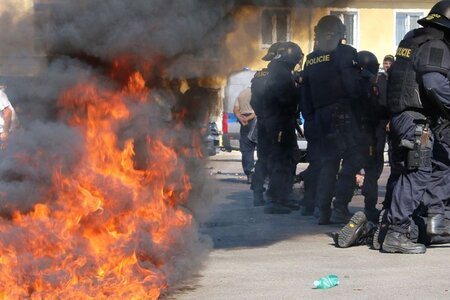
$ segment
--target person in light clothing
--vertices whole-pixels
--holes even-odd
[[[15,113],[14,109],[9,100],[5,92],[4,91],[4,87],[0,87],[0,109],[1,113],[0,118],[0,136],[1,148],[5,147],[9,137],[9,135],[14,126],[12,125],[16,123]]]
[[[242,164],[244,172],[247,177],[247,183],[250,184],[252,179],[254,164],[255,166],[254,155],[256,146],[255,142],[250,140],[248,135],[253,125],[255,126],[254,122],[256,122],[256,116],[253,109],[250,104],[251,96],[251,90],[249,86],[238,95],[233,110],[234,113],[238,119],[241,126],[240,129],[240,150],[242,154]]]

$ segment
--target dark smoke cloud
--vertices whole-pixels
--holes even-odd
[[[27,211],[31,210],[36,203],[49,203],[53,200],[52,197],[44,197],[52,184],[52,176],[56,168],[63,174],[69,175],[82,153],[82,137],[75,131],[66,125],[59,123],[44,123],[36,120],[31,127],[26,130],[19,129],[12,135],[7,148],[2,151],[2,159],[0,159],[0,191],[2,191],[0,198],[0,211],[3,216],[9,216],[14,210]]]
[[[95,76],[101,88],[115,89],[119,82],[109,80],[103,64],[109,64],[120,55],[127,54],[137,59],[150,59],[154,56],[163,55],[164,61],[172,64],[170,77],[192,75],[184,64],[188,63],[184,56],[206,50],[224,36],[229,28],[229,16],[235,6],[233,1],[173,0],[106,0],[102,1],[55,1],[49,12],[50,17],[45,34],[50,55],[47,68],[40,74],[23,79],[15,78],[7,80],[7,92],[17,110],[22,126],[11,139],[7,148],[0,157],[0,213],[7,218],[14,209],[27,213],[36,203],[52,203],[55,197],[50,194],[53,170],[58,167],[65,176],[75,168],[83,154],[83,139],[77,129],[68,126],[61,118],[61,108],[57,103],[63,92],[79,82],[90,82]],[[161,86],[149,95],[154,101],[143,105],[131,104],[132,120],[119,125],[117,129],[122,142],[127,138],[144,134],[155,135],[165,132],[165,141],[178,140],[180,148],[189,147],[194,133],[201,127],[197,124],[176,130],[171,110],[178,100]],[[168,276],[169,283],[177,281],[196,270],[204,258],[209,242],[198,235],[196,221],[183,237],[174,232],[179,248],[172,258],[167,252],[169,261],[162,269],[176,269]],[[213,196],[213,188],[207,178],[204,160],[192,158],[180,158],[179,163],[187,168],[191,177],[192,191],[186,206],[201,223],[207,216],[207,205]],[[33,62],[32,51],[21,44],[20,40],[33,38],[34,34],[27,29],[32,22],[32,15],[25,15],[19,20],[11,13],[0,15],[0,24],[15,34],[6,36],[6,41],[13,41],[16,48],[24,49],[25,58]],[[152,248],[149,240],[143,240],[141,248]],[[83,57],[93,57],[102,63],[94,64]],[[202,76],[202,70],[196,70],[196,76]],[[0,50],[6,47],[7,43],[0,43]],[[42,63],[41,59],[34,64]]]
[[[0,35],[2,41],[0,44],[0,52],[2,56],[8,56],[21,55],[19,56],[31,55],[33,49],[30,45],[29,41],[33,39],[33,32],[32,28],[33,20],[29,11],[24,11],[23,5],[17,4],[17,1],[13,0],[2,0],[2,8],[0,8],[0,28],[2,28]]]
[[[54,23],[49,33],[51,47],[55,52],[68,53],[75,53],[80,52],[107,59],[112,59],[121,54],[128,53],[144,57],[154,54],[161,54],[170,57],[209,46],[217,34],[222,34],[218,30],[233,7],[232,1],[168,0],[136,0],[130,1],[114,0],[81,2],[82,4],[74,2],[61,5],[54,16]],[[209,34],[214,29],[214,36]]]

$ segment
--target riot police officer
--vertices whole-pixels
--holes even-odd
[[[374,84],[377,76],[379,65],[377,58],[371,51],[358,51],[358,58],[361,69],[363,95],[362,96],[360,105],[361,105],[359,117],[362,130],[363,146],[363,156],[364,182],[362,188],[362,193],[364,196],[364,211],[369,221],[378,222],[378,211],[376,208],[378,197],[378,159],[377,138],[377,129],[380,116],[376,113],[383,108],[379,108],[378,94]]]
[[[317,188],[320,172],[322,166],[321,162],[320,147],[320,133],[316,124],[314,107],[309,93],[304,84],[302,84],[301,87],[301,113],[304,119],[304,136],[307,141],[307,153],[306,157],[308,164],[307,169],[301,173],[304,181],[304,187],[305,191],[302,203],[302,207],[301,214],[304,216],[313,216],[316,205],[316,196]],[[305,82],[302,77],[302,83]]]
[[[387,108],[387,91],[388,71],[395,59],[393,55],[386,55],[383,60],[383,72],[378,73],[374,79],[372,88],[373,92],[373,96],[376,100],[376,107],[374,111],[378,120],[376,131],[376,136],[377,142],[376,146],[377,164],[378,174],[377,179],[381,176],[384,166],[384,150],[387,140],[389,146],[388,150],[389,162],[391,168],[391,172],[394,178],[397,168],[392,162],[390,158],[391,147],[390,144],[390,139],[388,135],[389,112]],[[387,202],[389,202],[390,195],[389,194],[391,183],[388,179],[386,191]]]
[[[354,105],[360,97],[360,76],[358,68],[358,62],[357,51],[352,47],[342,43],[345,32],[345,27],[341,20],[335,16],[328,15],[320,19],[315,29],[315,37],[316,41],[315,50],[307,56],[304,67],[303,83],[305,87],[305,92],[311,99],[313,104],[315,121],[317,125],[320,138],[320,153],[322,166],[319,177],[316,195],[316,199],[319,210],[319,224],[326,224],[330,223],[332,197],[334,191],[336,196],[333,213],[333,221],[346,223],[351,216],[347,206],[353,195],[356,173],[360,170],[362,163],[362,156],[359,143],[360,139],[360,134],[353,110]],[[342,158],[342,167],[336,183],[336,175],[339,169]]]
[[[296,132],[295,134],[297,112],[299,97],[299,89],[293,75],[293,70],[303,57],[303,53],[300,47],[296,44],[292,42],[285,42],[278,48],[277,53],[273,60],[269,63],[264,95],[264,121],[266,133],[270,143],[270,149],[269,168],[270,172],[268,189],[267,194],[269,201],[265,204],[264,213],[273,214],[283,214],[291,212],[288,196],[292,188],[294,176],[293,168],[294,166],[294,154],[296,145]],[[297,205],[292,209],[299,209]]]
[[[268,164],[270,145],[270,141],[265,128],[264,103],[263,99],[264,95],[265,85],[269,69],[265,68],[256,72],[251,82],[251,94],[252,94],[250,103],[257,117],[257,151],[258,159],[255,165],[255,171],[252,179],[251,188],[253,191],[253,202],[254,206],[261,206],[265,204],[263,196],[264,190],[264,184],[265,180],[269,174]],[[276,42],[270,46],[266,54],[262,59],[265,61],[272,61],[277,54],[277,50],[283,44],[280,42]]]
[[[433,6],[428,16],[417,22],[425,27],[410,31],[400,43],[396,55],[396,61],[389,70],[388,93],[388,106],[392,114],[390,125],[394,140],[393,160],[403,163],[403,170],[397,179],[393,188],[391,202],[388,213],[389,228],[381,248],[387,252],[414,253],[426,253],[424,244],[415,243],[409,239],[408,234],[411,222],[411,217],[420,204],[424,204],[428,209],[427,234],[431,236],[448,234],[445,224],[443,201],[447,199],[449,191],[448,183],[450,160],[450,87],[448,76],[450,69],[450,50],[447,43],[450,32],[450,0],[443,0]]]

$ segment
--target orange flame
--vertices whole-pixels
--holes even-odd
[[[85,139],[85,153],[69,176],[56,168],[53,175],[53,188],[47,195],[55,199],[51,204],[37,204],[31,213],[15,212],[11,221],[0,221],[0,298],[5,299],[85,299],[89,298],[136,299],[157,299],[162,289],[167,288],[168,272],[172,272],[171,258],[181,251],[182,245],[178,239],[192,224],[192,216],[179,205],[185,203],[192,187],[187,173],[178,155],[201,156],[200,150],[176,149],[168,142],[156,136],[146,136],[147,151],[159,158],[149,162],[144,170],[134,168],[134,139],[130,138],[121,144],[117,134],[118,124],[132,120],[133,116],[126,102],[133,98],[137,104],[148,102],[149,92],[140,72],[130,72],[127,86],[119,90],[115,90],[97,87],[95,79],[89,82],[79,83],[63,93],[59,101],[66,122],[81,131]]]

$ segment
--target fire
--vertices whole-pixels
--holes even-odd
[[[127,71],[129,75],[126,86],[113,88],[100,85],[95,78],[88,82],[80,82],[62,94],[59,100],[60,116],[66,123],[80,131],[85,140],[84,151],[77,165],[69,172],[57,168],[53,170],[52,187],[45,196],[55,200],[44,204],[36,204],[31,212],[25,213],[16,211],[10,220],[0,220],[0,298],[5,299],[91,299],[156,299],[168,285],[168,277],[175,268],[172,258],[182,252],[183,236],[193,222],[192,215],[180,205],[186,202],[192,188],[190,178],[179,155],[197,157],[202,156],[198,149],[176,149],[171,139],[167,139],[163,130],[159,131],[160,136],[146,134],[144,138],[148,157],[145,168],[135,168],[135,136],[122,141],[118,133],[125,123],[135,121],[133,110],[129,107],[150,103],[149,90],[141,73]],[[114,66],[117,70],[124,62],[122,57]],[[28,158],[17,156],[25,163]],[[178,123],[172,130],[180,129]],[[196,144],[201,143],[194,138]]]

